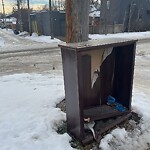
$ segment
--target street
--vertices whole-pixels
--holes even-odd
[[[53,49],[55,50],[50,50],[39,52],[41,51],[33,52],[26,52],[19,54],[21,53],[16,53],[12,55],[13,54],[0,54],[0,75],[5,75],[19,73],[34,73],[32,72],[38,73],[42,73],[46,71],[49,71],[53,69],[57,69],[57,70],[61,69],[61,60],[60,53],[59,49]]]
[[[13,34],[5,34],[7,33],[1,30],[0,31],[0,36],[4,38],[7,43],[6,46],[2,47],[0,53],[0,76],[2,75],[6,75],[18,73],[40,73],[47,72],[54,69],[58,70],[62,70],[61,57],[60,48],[58,48],[55,43],[55,46],[51,46],[51,44],[35,42],[21,37],[16,36],[12,38]],[[149,72],[150,68],[150,63],[148,54],[150,54],[149,48],[150,46],[150,39],[146,39],[142,40],[139,40],[137,44],[136,54],[135,73],[134,81],[134,85],[139,87],[139,88],[143,89],[148,92],[148,88],[150,85],[150,80],[148,80],[150,76]],[[10,48],[11,46],[11,49],[7,49]],[[15,50],[13,49],[16,48]]]
[[[4,45],[1,45],[0,50],[0,76],[3,75],[13,74],[18,73],[34,73],[32,72],[40,73],[51,70],[52,69],[61,69],[61,61],[60,50],[57,45],[59,44],[55,43],[51,43],[53,44],[45,43],[40,43],[35,41],[29,40],[23,37],[17,36],[10,32],[11,33],[4,31],[6,30],[0,30],[0,36],[4,41]]]

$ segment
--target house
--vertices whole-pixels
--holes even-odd
[[[7,18],[0,19],[0,23],[1,27],[4,26],[2,27],[7,26],[8,28],[15,29],[16,27],[16,23],[17,19],[13,17],[5,17]]]
[[[100,19],[102,23],[101,25],[104,26],[105,30],[105,32],[109,32],[110,28],[109,30],[110,27],[114,29],[111,30],[116,30],[116,32],[133,31],[141,31],[150,30],[150,0],[101,0],[101,17]],[[118,24],[118,28],[117,30],[117,26]],[[120,30],[119,28],[120,25]]]

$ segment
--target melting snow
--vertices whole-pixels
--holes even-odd
[[[0,149],[3,150],[34,150],[32,149],[41,150],[46,150],[50,149],[61,150],[66,150],[72,149],[69,143],[71,139],[67,133],[62,135],[58,135],[56,131],[57,127],[62,123],[62,121],[66,120],[66,115],[57,108],[55,108],[56,104],[61,101],[64,97],[63,82],[62,76],[52,74],[43,76],[38,74],[20,74],[5,76],[0,77],[0,137]]]
[[[34,149],[39,150],[46,150],[50,149],[55,150],[67,150],[72,149],[69,143],[71,137],[66,133],[62,135],[57,134],[56,130],[58,126],[62,124],[62,122],[66,120],[66,115],[57,108],[55,108],[56,104],[61,101],[64,97],[63,77],[60,75],[52,72],[48,75],[32,74],[17,74],[6,76],[0,77],[0,150],[30,150]],[[101,142],[99,147],[103,150],[127,150],[145,150],[150,148],[150,104],[149,81],[150,75],[149,62],[150,58],[149,54],[149,45],[144,43],[137,46],[139,50],[136,60],[137,65],[135,70],[136,82],[134,82],[134,87],[132,108],[134,112],[137,112],[142,118],[139,125],[136,125],[134,121],[131,120],[130,123],[135,125],[135,129],[133,131],[129,132],[122,128],[117,128],[103,138]],[[150,38],[150,32],[140,32],[138,33],[124,33],[108,35],[89,35],[92,39],[116,37],[127,38],[139,39],[143,39]],[[40,37],[33,36],[27,38],[31,40],[50,42],[50,37],[42,36]],[[1,36],[0,39],[0,47],[1,47],[7,44]],[[12,32],[9,31],[11,36]]]

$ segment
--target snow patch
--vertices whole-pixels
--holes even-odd
[[[26,31],[20,33],[17,35],[22,36],[29,36],[29,33]]]
[[[64,93],[63,80],[62,76],[56,75],[52,73],[50,75],[30,74],[18,74],[0,77],[0,137],[0,146],[1,150],[11,149],[16,150],[20,149],[23,150],[29,150],[34,149],[41,150],[45,149],[46,150],[50,149],[61,150],[66,150],[72,149],[69,143],[71,137],[66,133],[62,135],[57,134],[56,130],[58,126],[62,124],[62,122],[66,120],[66,115],[59,109],[55,107],[57,103],[61,101],[64,97]]]
[[[3,47],[5,43],[2,37],[0,37],[0,47]]]
[[[43,35],[39,36],[35,33],[33,33],[32,36],[28,36],[24,38],[38,42],[47,43],[60,43],[61,41],[60,40],[55,38],[53,39],[51,39],[51,36],[45,36]]]
[[[100,39],[115,38],[123,38],[132,39],[136,40],[137,38],[137,40],[150,38],[150,31],[146,31],[148,32],[135,32],[125,33],[127,32],[123,33],[109,34],[106,35],[102,34],[103,35],[97,34],[91,34],[90,33],[89,38],[94,39]]]

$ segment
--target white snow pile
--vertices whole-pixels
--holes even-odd
[[[97,34],[91,34],[90,33],[89,38],[94,39],[100,39],[115,38],[124,38],[137,40],[136,39],[138,40],[150,38],[150,31],[146,31],[148,32],[135,32],[125,33],[127,32],[123,33],[109,34],[106,35],[102,34],[103,35]]]
[[[14,33],[12,29],[6,28],[8,29],[1,29],[2,31],[10,35],[14,35]]]
[[[67,133],[61,135],[57,134],[56,130],[59,125],[61,125],[64,120],[66,120],[66,116],[59,108],[55,108],[57,103],[61,101],[64,97],[63,82],[62,76],[57,75],[51,73],[51,75],[47,75],[31,74],[18,74],[0,77],[0,149],[3,150],[46,150],[50,149],[55,150],[70,150],[72,149],[69,143],[71,139]]]
[[[28,36],[24,38],[38,42],[47,43],[57,43],[62,42],[60,40],[55,38],[53,39],[51,39],[51,36],[45,36],[43,35],[39,36],[35,33],[33,33],[32,36]]]
[[[26,31],[22,31],[24,32],[21,32],[17,35],[22,36],[29,36],[29,33]]]
[[[51,40],[50,37],[44,36],[38,36],[40,37],[32,36],[31,38],[27,32],[23,32],[18,35],[15,35],[12,30],[8,30],[8,32],[5,28],[4,30],[0,29],[0,47],[0,51],[18,51],[23,50],[21,51],[30,50],[41,50],[46,49],[57,48],[58,46],[58,44],[57,39]],[[39,42],[36,42],[37,41]]]

